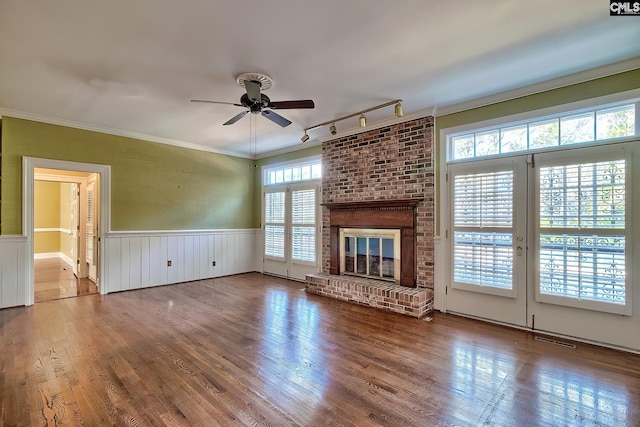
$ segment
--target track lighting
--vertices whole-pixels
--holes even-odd
[[[358,112],[344,116],[308,127],[304,129],[304,134],[301,140],[304,144],[311,137],[306,133],[310,130],[325,126],[330,124],[330,132],[333,136],[337,134],[337,129],[334,123],[353,117],[359,116],[359,125],[362,129],[367,126],[365,113],[377,110],[395,104],[394,112],[396,117],[403,117],[402,99],[397,99]]]
[[[401,103],[401,101],[400,101],[396,103],[395,108],[395,113],[396,117],[402,117],[403,115],[403,109]]]

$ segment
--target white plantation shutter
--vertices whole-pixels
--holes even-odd
[[[539,258],[538,299],[543,300],[547,297],[569,298],[575,300],[622,305],[626,304],[625,226],[626,197],[625,190],[626,170],[625,159],[575,164],[565,164],[539,168],[539,221],[538,250]]]
[[[292,259],[296,260],[314,262],[316,259],[316,189],[292,190]]]
[[[94,244],[94,201],[94,190],[91,186],[87,191],[87,218],[85,226],[86,228],[85,238],[86,240],[86,260],[89,264],[93,264]]]
[[[510,170],[494,172],[453,176],[453,220],[454,224],[453,247],[453,275],[454,283],[511,290],[513,286],[513,195],[514,172]]]
[[[264,233],[265,245],[265,255],[273,257],[283,258],[285,254],[285,191],[279,192],[265,192],[265,229]]]

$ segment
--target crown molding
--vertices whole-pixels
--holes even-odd
[[[213,148],[189,142],[153,136],[124,130],[106,127],[68,120],[42,115],[4,108],[0,107],[0,119],[4,116],[28,120],[77,129],[130,138],[133,139],[170,145],[190,149],[236,157],[249,158],[251,156],[231,151],[213,149]]]
[[[499,93],[459,103],[438,107],[437,112],[438,117],[511,100],[585,82],[633,70],[640,68],[640,57],[636,57],[631,59],[584,71],[557,78]]]

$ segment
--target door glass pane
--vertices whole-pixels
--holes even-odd
[[[507,289],[513,289],[513,250],[512,233],[513,217],[513,189],[514,171],[499,171],[495,172],[455,176],[454,181],[453,209],[454,217],[454,282]],[[487,228],[498,229],[490,232]]]
[[[380,275],[380,238],[369,238],[369,275],[376,276]]]
[[[357,261],[357,274],[367,274],[367,264],[366,260],[367,246],[367,238],[357,238],[357,249],[356,247],[357,255],[356,257]]]
[[[345,272],[355,273],[355,237],[345,237]]]
[[[382,239],[382,277],[389,278],[395,278],[395,270],[394,247],[394,243],[393,239]]]
[[[315,226],[292,226],[292,258],[296,260],[313,262],[316,258],[316,253],[315,246],[316,248],[315,235]]]
[[[454,232],[454,280],[458,282],[507,289],[512,289],[512,233]]]
[[[265,255],[276,257],[284,257],[284,226],[266,225],[265,228]]]
[[[284,223],[285,211],[285,192],[278,192],[276,193],[265,193],[265,223]]]
[[[264,253],[268,256],[282,258],[285,254],[284,244],[285,242],[285,192],[271,192],[265,194],[265,232]]]
[[[539,243],[539,292],[545,295],[618,304],[626,304],[625,285],[625,238],[624,234],[626,202],[625,185],[626,169],[624,160],[574,164],[540,168],[539,192],[540,196],[539,207],[540,228]]]

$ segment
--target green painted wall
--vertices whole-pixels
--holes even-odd
[[[640,68],[631,71],[581,83],[506,101],[448,115],[437,117],[437,131],[447,128],[511,115],[588,99],[597,97],[640,88]],[[439,134],[435,135],[439,138]]]
[[[300,150],[277,155],[257,160],[255,166],[254,184],[255,192],[253,203],[254,208],[252,221],[257,227],[261,227],[261,219],[262,215],[261,211],[262,207],[261,193],[262,183],[262,176],[261,174],[263,166],[281,163],[303,158],[315,156],[322,154],[322,145],[317,145],[315,146],[307,147]]]
[[[36,229],[41,228],[52,228],[56,229],[61,227],[61,182],[34,181],[34,226]],[[35,253],[45,253],[60,252],[60,246],[61,244],[59,231],[42,231],[34,234],[34,249]]]
[[[254,220],[254,182],[251,160],[134,139],[14,118],[5,116],[2,122],[2,174],[1,189],[2,201],[0,215],[2,234],[22,234],[22,156],[111,165],[111,229],[115,231],[138,230],[171,230],[249,228],[258,227]]]

